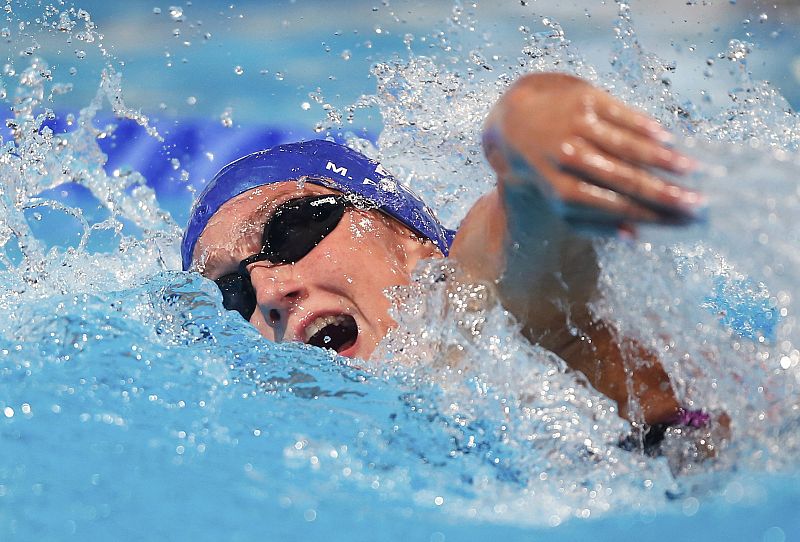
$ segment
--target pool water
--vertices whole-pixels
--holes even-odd
[[[760,25],[776,25],[762,47],[791,48],[772,10],[764,22],[738,26],[748,7],[680,5],[697,19],[714,14],[722,22],[705,47],[716,48],[706,94],[682,93],[681,80],[692,77],[649,49],[638,29],[652,23],[643,6],[607,3],[578,10],[579,17],[597,20],[613,62],[601,63],[548,12],[563,7],[521,5],[498,10],[496,24],[475,6],[385,2],[364,8],[370,34],[335,43],[344,67],[324,66],[336,79],[310,71],[319,93],[294,80],[286,102],[269,103],[273,123],[247,109],[259,91],[244,92],[239,102],[212,99],[220,81],[161,89],[171,70],[191,70],[218,54],[242,67],[241,78],[255,70],[236,40],[257,34],[280,13],[289,26],[318,25],[322,3],[278,3],[248,20],[249,3],[222,11],[198,1],[180,6],[132,7],[132,16],[153,21],[149,36],[183,40],[149,54],[172,66],[144,68],[118,50],[147,40],[131,35],[107,3],[82,12],[69,6],[11,2],[6,12],[9,59],[2,80],[10,124],[2,142],[0,212],[0,529],[3,540],[114,539],[238,540],[324,537],[335,540],[608,539],[643,535],[652,540],[794,540],[800,538],[800,349],[794,314],[800,235],[797,180],[800,125],[786,98],[751,72]],[[224,311],[215,284],[179,269],[178,244],[191,196],[230,157],[290,138],[332,135],[366,151],[421,193],[451,226],[493,181],[479,150],[480,123],[487,109],[509,82],[524,72],[560,69],[584,76],[659,118],[705,166],[688,181],[710,195],[708,223],[680,230],[645,229],[637,242],[603,241],[601,289],[594,312],[659,353],[684,404],[730,415],[733,435],[714,460],[697,461],[677,437],[664,457],[652,458],[617,446],[632,427],[616,415],[616,406],[581,382],[551,353],[522,339],[514,322],[482,286],[457,284],[447,261],[421,264],[411,285],[390,292],[398,325],[371,360],[350,361],[309,346],[266,342],[237,314]],[[337,86],[359,68],[372,71],[368,83]],[[264,57],[265,77],[280,84],[278,60]],[[214,54],[201,46],[206,30],[226,45]],[[341,57],[346,48],[354,59],[374,39],[358,66]],[[347,18],[337,12],[333,42]]]

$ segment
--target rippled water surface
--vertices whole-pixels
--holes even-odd
[[[488,23],[480,8],[456,2],[426,28],[415,20],[422,4],[382,3],[369,10],[398,43],[372,55],[370,90],[349,96],[321,77],[318,89],[302,89],[314,119],[294,118],[294,132],[268,136],[333,135],[383,160],[384,166],[424,195],[452,227],[494,180],[480,153],[480,126],[487,109],[514,78],[530,71],[559,70],[581,75],[659,118],[705,166],[688,181],[710,195],[709,222],[682,230],[647,229],[636,242],[601,241],[601,292],[593,307],[597,314],[660,355],[683,404],[731,416],[731,434],[714,459],[697,461],[683,435],[669,436],[665,456],[654,458],[617,446],[632,427],[616,415],[616,405],[586,386],[555,355],[524,340],[486,286],[463,284],[449,262],[423,263],[410,286],[389,291],[398,323],[371,360],[352,362],[311,346],[267,343],[235,313],[224,312],[216,286],[195,274],[179,273],[178,243],[187,200],[224,155],[242,150],[219,142],[240,138],[235,104],[200,123],[186,110],[143,98],[148,82],[114,50],[128,38],[117,20],[108,32],[86,12],[66,3],[6,2],[2,33],[8,53],[0,90],[8,112],[0,162],[0,528],[3,540],[114,539],[277,539],[321,537],[344,540],[575,539],[601,538],[791,540],[799,538],[800,343],[796,323],[800,195],[797,182],[798,117],[776,87],[751,75],[751,66],[757,25],[778,23],[757,17],[729,35],[719,28],[694,39],[715,52],[704,62],[710,98],[682,88],[675,60],[650,51],[637,29],[655,17],[638,4],[590,4],[581,18],[600,17],[601,42],[611,53],[610,65],[574,43],[551,5],[521,2],[527,18]],[[141,8],[187,40],[187,63],[195,67],[209,52],[196,52],[205,35],[196,16],[204,4]],[[190,125],[199,139],[222,130],[222,136],[186,150],[171,145],[176,132]],[[750,12],[721,4],[712,14],[725,22]],[[141,174],[158,159],[167,164],[167,181]],[[69,85],[95,89],[77,107],[65,97],[83,92]],[[83,58],[104,69],[70,75]],[[121,152],[143,167],[115,165]],[[413,24],[415,32],[399,33],[392,25]],[[140,130],[133,139],[114,124]],[[681,1],[681,10],[710,8]],[[365,46],[361,35],[348,47]]]

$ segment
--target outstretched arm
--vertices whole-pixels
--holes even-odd
[[[487,157],[497,174],[497,188],[479,200],[462,223],[450,254],[473,279],[495,281],[505,307],[521,322],[526,336],[560,355],[574,369],[581,371],[597,389],[618,402],[622,416],[633,417],[631,390],[646,422],[657,423],[672,418],[679,409],[666,374],[654,355],[629,339],[618,339],[603,322],[594,321],[587,306],[596,293],[598,270],[596,255],[588,230],[596,234],[632,233],[635,223],[650,222],[676,225],[696,219],[702,211],[702,196],[661,179],[653,171],[668,171],[678,174],[691,170],[692,161],[667,147],[669,136],[657,122],[580,79],[562,74],[535,74],[519,79],[493,107],[485,125],[484,144]],[[635,368],[625,363],[625,358],[638,360]]]

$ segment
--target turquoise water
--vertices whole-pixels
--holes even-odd
[[[61,6],[8,4],[9,61],[2,80],[15,122],[3,138],[0,279],[0,531],[3,540],[115,539],[238,540],[324,537],[336,540],[606,539],[644,536],[653,540],[793,540],[799,538],[800,356],[794,310],[798,262],[797,117],[775,88],[761,83],[759,56],[789,50],[780,66],[792,72],[790,12],[756,6],[681,4],[672,11],[675,46],[656,56],[648,43],[666,40],[648,32],[664,15],[612,4],[512,6],[502,10],[436,3],[374,2],[321,17],[321,3],[277,3],[261,12],[247,2],[221,11],[196,1],[170,16],[170,6],[134,6],[124,15],[98,3],[85,15]],[[309,346],[267,343],[237,315],[224,311],[214,284],[178,269],[177,241],[191,194],[228,157],[259,141],[331,133],[369,150],[430,200],[451,225],[492,181],[478,149],[480,122],[488,106],[513,76],[541,69],[563,69],[583,75],[659,117],[707,167],[691,180],[712,198],[709,224],[679,231],[646,230],[637,243],[603,245],[603,278],[597,312],[660,353],[684,402],[731,415],[733,437],[715,461],[693,462],[675,438],[666,457],[652,458],[624,451],[615,444],[630,429],[607,400],[582,385],[557,358],[521,338],[507,316],[480,288],[464,285],[456,296],[447,291],[437,264],[420,268],[412,286],[392,292],[399,325],[373,359],[353,363]],[[721,21],[698,36],[686,19]],[[299,37],[274,37],[284,27],[300,27]],[[320,21],[336,27],[333,35],[318,35]],[[257,48],[262,38],[276,51],[272,57]],[[290,70],[310,56],[307,68]]]

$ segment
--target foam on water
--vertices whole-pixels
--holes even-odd
[[[437,54],[418,55],[410,35],[407,53],[374,66],[377,90],[345,111],[330,111],[320,129],[339,130],[364,107],[378,108],[386,125],[375,144],[352,136],[351,143],[376,157],[435,206],[449,225],[456,225],[472,202],[494,184],[480,149],[480,124],[490,106],[515,77],[531,71],[556,70],[579,74],[654,115],[685,139],[681,144],[708,164],[691,181],[711,196],[710,224],[680,231],[647,229],[636,243],[602,242],[601,290],[594,311],[659,354],[685,404],[730,414],[733,436],[714,461],[697,460],[683,435],[669,435],[667,457],[653,458],[623,450],[616,444],[632,427],[616,415],[616,405],[594,391],[551,353],[526,341],[487,285],[462,284],[451,262],[424,262],[410,285],[391,291],[398,323],[371,360],[354,364],[311,346],[267,343],[235,313],[224,312],[216,286],[196,275],[177,272],[179,230],[137,172],[106,173],[96,138],[109,136],[114,126],[97,127],[96,115],[102,107],[148,126],[147,117],[124,106],[121,74],[109,66],[102,76],[97,97],[74,121],[78,129],[57,135],[41,124],[52,115],[49,97],[61,91],[44,61],[28,54],[5,67],[3,81],[13,113],[0,158],[0,265],[0,413],[0,532],[24,539],[72,534],[119,539],[140,537],[143,526],[152,538],[207,538],[212,531],[227,539],[251,539],[262,532],[288,537],[298,525],[318,525],[321,533],[353,525],[359,534],[341,532],[344,539],[364,538],[404,521],[412,539],[440,532],[468,534],[560,525],[572,518],[693,515],[704,502],[744,503],[770,472],[798,474],[800,357],[793,302],[797,287],[798,197],[795,152],[800,136],[797,118],[772,86],[748,79],[746,44],[734,41],[721,54],[740,78],[729,105],[712,112],[693,105],[668,83],[674,66],[642,50],[627,5],[620,3],[610,72],[585,62],[556,21],[541,17],[542,31],[520,28],[519,56],[494,55],[491,42],[470,43],[475,16],[457,2],[447,31],[426,38]],[[40,28],[104,48],[87,12],[47,7]],[[69,183],[86,187],[94,204],[71,208],[59,200],[59,188]],[[12,47],[25,52],[33,41],[20,34]]]

